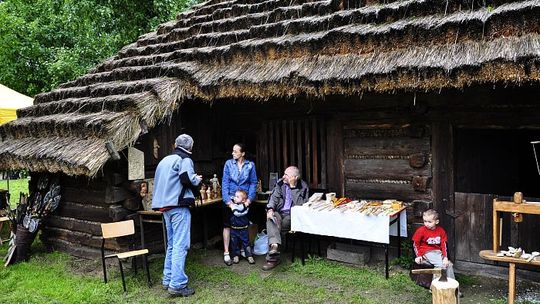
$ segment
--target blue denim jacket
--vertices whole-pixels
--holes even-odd
[[[245,191],[248,193],[248,197],[252,202],[256,197],[256,189],[258,180],[256,173],[255,164],[251,161],[245,159],[241,171],[238,170],[237,161],[233,159],[228,159],[224,166],[222,182],[222,197],[224,202],[226,203],[230,202],[236,191],[240,189]]]

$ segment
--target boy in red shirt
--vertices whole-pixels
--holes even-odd
[[[432,265],[437,268],[443,268],[447,269],[447,276],[450,278],[455,279],[452,264],[448,259],[447,254],[447,236],[445,231],[442,227],[438,226],[439,222],[439,216],[438,212],[432,209],[430,209],[423,212],[423,218],[424,226],[417,229],[412,238],[414,249],[416,255],[415,262],[418,264]]]

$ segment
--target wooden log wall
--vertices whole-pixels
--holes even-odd
[[[123,207],[123,201],[134,196],[125,186],[127,177],[113,170],[118,166],[109,164],[106,168],[103,176],[90,180],[86,178],[78,177],[61,176],[60,181],[62,189],[62,200],[57,210],[45,221],[41,236],[44,245],[75,255],[88,258],[98,257],[101,244],[101,223],[107,223],[135,217],[136,210],[130,210]],[[106,241],[106,249],[116,251],[129,249],[133,245],[133,240],[126,238]]]
[[[390,198],[403,200],[407,202],[418,199],[431,199],[431,164],[430,135],[428,126],[392,125],[365,125],[352,122],[344,124],[343,128],[345,195],[349,197],[364,199],[386,199]]]

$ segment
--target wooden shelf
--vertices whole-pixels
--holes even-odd
[[[539,266],[540,266],[540,257],[536,257],[534,258],[529,262],[528,263],[526,259],[520,258],[510,257],[504,256],[506,257],[500,257],[496,255],[498,253],[496,253],[491,250],[482,250],[479,254],[483,259],[501,262],[520,264]]]
[[[208,200],[204,200],[203,199],[202,204],[200,200],[196,200],[195,203],[195,207],[199,207],[211,205],[222,201],[222,197]]]

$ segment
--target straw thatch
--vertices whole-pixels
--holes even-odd
[[[540,0],[520,1],[433,0],[369,1],[330,0],[326,1],[291,0],[211,0],[177,16],[176,20],[160,25],[155,32],[146,34],[83,76],[62,85],[56,90],[36,96],[36,105],[19,111],[20,120],[0,127],[0,156],[3,160],[0,169],[25,167],[35,171],[62,171],[68,174],[94,175],[109,157],[104,143],[111,143],[118,151],[133,143],[144,127],[152,127],[167,117],[186,99],[209,101],[234,98],[262,100],[300,96],[319,98],[329,94],[351,95],[366,92],[426,91],[501,83],[505,85],[537,84],[540,80]]]

